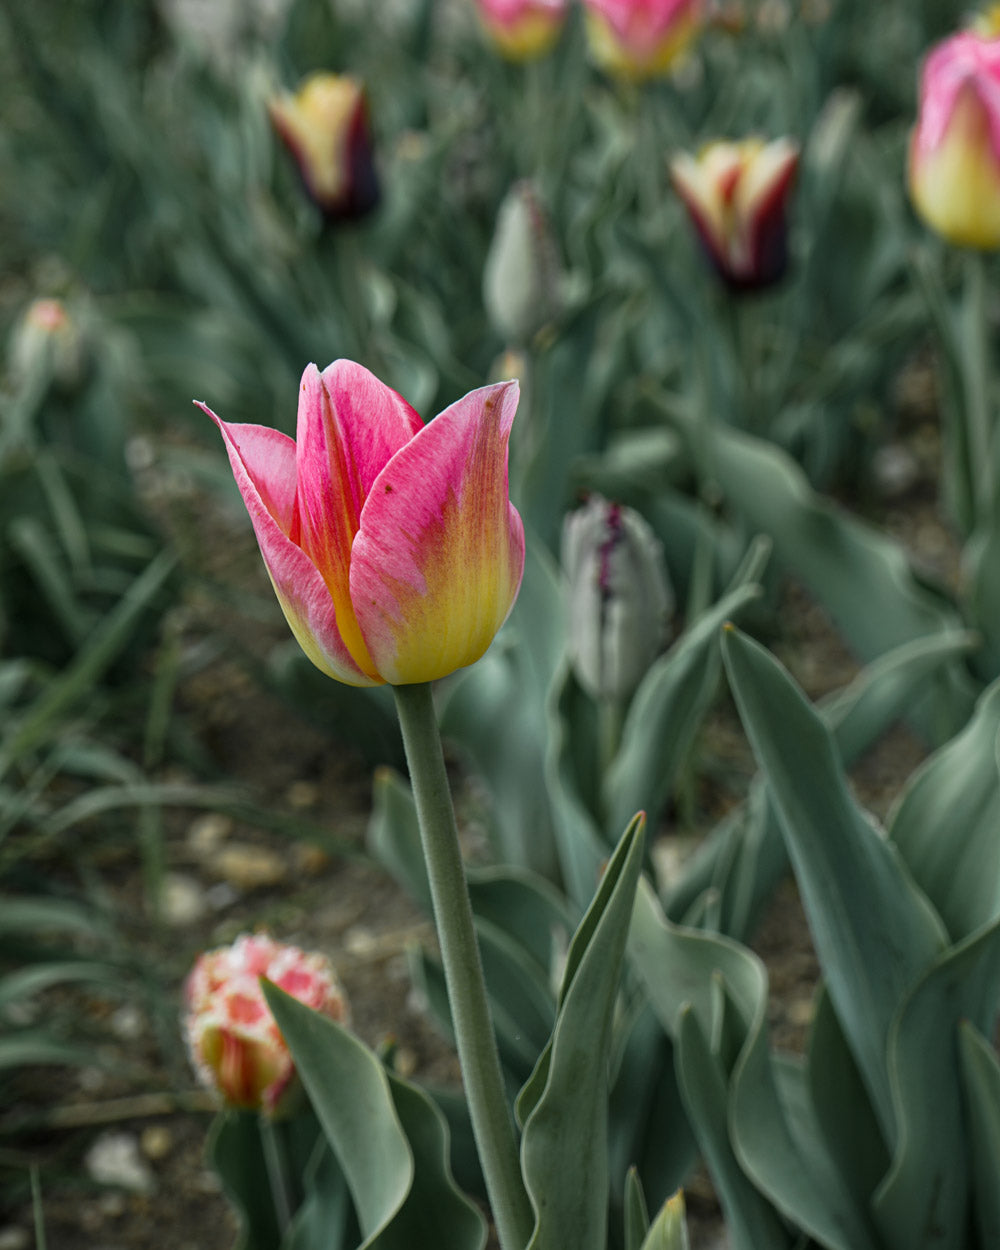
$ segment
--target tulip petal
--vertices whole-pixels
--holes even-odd
[[[379,677],[361,669],[344,643],[338,624],[334,602],[323,577],[306,552],[297,545],[296,486],[296,445],[288,436],[267,427],[225,423],[203,404],[198,404],[216,424],[222,434],[238,488],[251,519],[265,565],[290,628],[309,660],[326,674],[351,686],[381,684]]]
[[[350,587],[357,618],[378,672],[391,684],[404,684],[433,680],[474,662],[484,653],[512,607],[519,588],[524,562],[524,526],[508,498],[507,443],[519,395],[516,381],[475,390],[444,411],[395,454],[377,478],[365,504],[351,557]]]
[[[314,364],[306,368],[301,381],[297,436],[298,505],[301,528],[300,543],[322,575],[334,604],[340,633],[357,666],[374,678],[377,674],[355,617],[349,586],[350,553],[359,528],[362,509],[378,473],[424,425],[417,413],[397,394],[359,364],[339,359],[320,373]]]

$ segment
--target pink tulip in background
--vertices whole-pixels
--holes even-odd
[[[592,54],[598,65],[614,74],[636,80],[642,80],[668,72],[696,38],[706,20],[704,0],[583,0],[586,11],[587,32]]]
[[[183,1027],[192,1060],[202,1083],[218,1092],[227,1105],[272,1114],[279,1112],[296,1075],[292,1057],[263,997],[259,978],[265,977],[303,1003],[330,1018],[345,1024],[349,1018],[348,1004],[329,961],[320,954],[307,953],[263,935],[241,935],[233,945],[201,954],[185,984],[186,1010]]]
[[[508,497],[507,448],[518,397],[516,381],[486,386],[458,400],[427,425],[403,398],[358,364],[339,359],[321,372],[310,364],[301,380],[296,441],[269,427],[224,423],[202,404],[222,432],[238,486],[251,517],[266,566],[288,623],[310,661],[330,676],[353,686],[429,682],[474,662],[485,652],[516,600],[524,565],[523,523]]]
[[[766,142],[756,137],[739,141],[717,141],[709,144],[696,156],[681,152],[670,163],[671,178],[713,263],[723,280],[734,289],[751,290],[771,285],[781,277],[787,265],[787,203],[798,164],[799,146],[788,137]]]
[[[354,78],[330,73],[316,73],[307,78],[296,93],[281,93],[270,99],[268,108],[275,129],[296,160],[305,186],[317,206],[331,219],[355,218],[371,210],[379,200],[379,189],[373,159],[367,99],[362,84]]]
[[[513,61],[527,60],[543,55],[553,47],[561,33],[568,13],[568,0],[476,0],[476,6],[483,26],[501,53]]]
[[[921,75],[919,116],[909,147],[909,185],[914,206],[928,225],[954,244],[990,250],[1000,247],[1000,40],[965,31],[951,36],[932,50],[925,61]]]

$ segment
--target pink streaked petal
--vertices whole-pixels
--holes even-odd
[[[343,642],[362,671],[375,673],[356,620],[349,593],[349,570],[352,546],[360,524],[361,511],[376,476],[394,455],[424,424],[409,404],[362,366],[347,360],[337,360],[320,373],[314,364],[307,367],[302,377],[298,412],[297,445],[298,503],[302,546],[322,575],[334,603]]]
[[[334,602],[320,573],[305,552],[289,537],[285,527],[294,528],[294,506],[288,502],[288,448],[295,449],[292,441],[280,433],[262,427],[226,424],[207,409],[223,436],[234,476],[252,523],[266,567],[289,626],[306,655],[324,673],[349,685],[381,684],[379,677],[360,668],[347,648],[339,630]]]
[[[520,585],[524,559],[524,526],[508,499],[507,444],[518,398],[516,381],[475,390],[444,411],[395,455],[377,479],[365,505],[351,560],[351,596],[370,653],[382,677],[394,685],[433,680],[474,662],[484,653],[512,607]]]

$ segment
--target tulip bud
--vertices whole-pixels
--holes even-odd
[[[44,377],[65,389],[72,389],[81,379],[85,366],[84,336],[79,324],[61,300],[53,298],[38,298],[30,304],[13,331],[9,345],[9,367],[12,380],[19,385],[31,377]]]
[[[373,208],[379,200],[379,188],[373,161],[367,100],[362,84],[353,77],[317,72],[305,80],[296,93],[284,93],[271,98],[268,108],[275,129],[297,162],[305,185],[311,197],[329,220],[359,218]]]
[[[768,143],[753,137],[739,142],[719,141],[708,144],[696,158],[684,152],[672,159],[670,170],[674,187],[683,201],[707,253],[722,279],[734,290],[756,290],[772,284],[782,277],[787,265],[787,202],[797,167],[799,152],[798,144],[784,137]]]
[[[530,181],[520,181],[511,188],[500,207],[494,236],[485,262],[483,282],[484,303],[492,325],[509,344],[524,344],[558,314],[561,279],[559,261],[547,218]]]
[[[586,11],[586,28],[592,56],[600,67],[623,78],[640,81],[665,74],[671,70],[697,37],[706,19],[703,0],[583,0]]]
[[[201,954],[185,985],[186,1007],[184,1029],[191,1058],[201,1082],[218,1093],[226,1105],[276,1115],[286,1107],[297,1078],[292,1057],[262,994],[260,978],[265,977],[294,997],[332,1020],[347,1023],[348,1004],[328,959],[273,940],[265,935],[242,935],[231,945]]]
[[[568,11],[568,0],[476,0],[476,5],[483,27],[502,55],[512,61],[525,61],[543,56],[555,45],[562,31]]]
[[[936,46],[925,60],[921,76],[919,113],[909,150],[909,188],[914,205],[924,221],[951,243],[990,251],[1000,247],[1000,39],[986,38],[971,32],[959,32]]]
[[[662,546],[644,519],[629,507],[616,505],[595,494],[584,506],[567,517],[563,528],[562,563],[569,587],[569,655],[580,684],[595,698],[624,700],[632,694],[664,643],[668,618],[674,607],[674,596],[664,562]]]

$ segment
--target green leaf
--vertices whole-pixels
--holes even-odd
[[[996,682],[979,699],[974,716],[963,732],[932,755],[911,779],[890,817],[889,832],[917,882],[934,904],[954,940],[960,940],[994,919],[1000,910],[1000,796],[1000,682]]]
[[[304,1196],[281,1245],[281,1250],[351,1250],[358,1242],[356,1222],[349,1192],[343,1172],[327,1142],[323,1139],[318,1142],[313,1158],[309,1162],[302,1178]]]
[[[636,1170],[633,1166],[628,1172],[626,1179],[624,1211],[624,1236],[625,1250],[642,1250],[642,1246],[649,1228],[649,1219],[642,1187]]]
[[[683,1192],[678,1189],[663,1205],[654,1220],[640,1250],[689,1250],[689,1241]]]
[[[238,1216],[240,1229],[234,1250],[279,1250],[281,1236],[268,1172],[263,1150],[258,1115],[252,1112],[227,1110],[218,1114],[212,1123],[206,1146],[206,1154]]]
[[[790,1247],[792,1243],[775,1211],[740,1166],[730,1142],[727,1073],[718,1055],[713,1054],[696,1010],[690,1005],[682,1008],[676,1022],[678,1076],[686,1107],[723,1209],[733,1250],[757,1250],[765,1246],[772,1250]]]
[[[372,810],[367,832],[367,845],[370,852],[428,915],[432,914],[431,892],[421,845],[419,822],[411,788],[407,780],[392,768],[380,767],[374,773]]]
[[[618,752],[604,779],[604,805],[611,828],[623,827],[637,807],[641,807],[655,827],[700,722],[718,685],[718,630],[726,620],[737,618],[742,610],[761,595],[758,585],[740,585],[706,612],[646,674],[629,707]]]
[[[960,632],[961,621],[953,607],[919,583],[901,546],[878,530],[853,517],[813,492],[800,468],[778,447],[718,423],[713,427],[712,470],[731,505],[743,515],[751,532],[768,534],[774,540],[774,561],[803,581],[828,610],[853,647],[866,662],[893,648],[921,637]],[[922,720],[939,739],[955,731],[966,720],[972,696],[972,685],[956,664],[935,678],[928,699],[921,700]]]
[[[893,1250],[965,1250],[970,1191],[968,1137],[962,1111],[962,1089],[959,1073],[958,1033],[960,1021],[968,1019],[982,1031],[993,1029],[1000,986],[1000,918],[990,926],[943,953],[900,1006],[888,1040],[888,1056],[898,1130],[891,1170],[876,1193],[874,1208],[885,1246]]]
[[[960,1072],[965,1097],[966,1119],[969,1129],[976,1222],[979,1233],[979,1250],[987,1250],[1000,1244],[1000,1186],[996,1183],[1000,1172],[1000,1067],[995,1050],[974,1025],[966,1020],[959,1023],[959,1046]]]
[[[459,1250],[480,1250],[485,1243],[486,1227],[476,1208],[459,1192],[450,1175],[446,1124],[440,1112],[422,1092],[386,1072],[376,1056],[346,1030],[265,981],[266,999],[290,1048],[309,1098],[347,1179],[364,1239],[363,1250],[415,1250],[447,1244]]]
[[[893,1141],[894,1119],[886,1061],[889,1027],[904,996],[943,948],[945,935],[925,896],[915,887],[894,847],[885,842],[853,800],[842,772],[832,735],[778,662],[759,646],[732,629],[725,630],[723,654],[740,715],[774,799],[814,941],[835,1008],[870,1093],[885,1139]]]
[[[640,814],[630,824],[608,866],[593,902],[571,943],[557,1020],[550,1042],[518,1100],[518,1115],[524,1125],[521,1148],[522,1174],[537,1219],[529,1250],[559,1245],[572,1246],[576,1250],[603,1250],[607,1234],[608,1166],[607,1156],[608,1070],[612,1024],[635,889],[641,872],[644,821]]]

